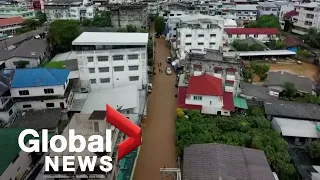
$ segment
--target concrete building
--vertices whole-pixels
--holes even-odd
[[[199,11],[200,11],[201,14],[214,16],[218,16],[225,19],[231,19],[236,20],[236,3],[232,2],[216,2],[212,1],[210,2],[199,2],[194,4],[196,10]]]
[[[255,21],[257,17],[258,12],[257,7],[257,5],[253,4],[237,4],[236,8],[237,14],[237,19],[242,21],[245,24],[251,21]]]
[[[38,109],[56,108],[60,108],[64,110],[68,110],[72,104],[73,98],[73,94],[71,91],[74,82],[68,79],[69,74],[69,70],[59,69],[37,68],[32,68],[28,69],[16,69],[13,79],[12,79],[10,92],[14,102],[18,110]]]
[[[96,11],[94,6],[93,5],[89,3],[85,4],[81,1],[71,1],[73,2],[67,1],[56,1],[58,2],[53,1],[53,2],[46,3],[44,7],[44,11],[46,15],[48,21],[52,21],[60,19],[81,20],[86,18],[89,19],[93,18]]]
[[[225,32],[224,37],[224,43],[225,45],[229,45],[235,40],[243,40],[247,38],[253,38],[256,40],[263,42],[267,42],[274,39],[275,40],[279,39],[280,33],[280,31],[276,28],[225,28],[224,31]]]
[[[257,7],[258,11],[258,15],[260,16],[265,15],[273,15],[278,16],[279,10],[280,9],[279,6],[276,5],[275,2],[258,2],[258,6]]]
[[[165,20],[166,21],[170,18],[178,17],[179,16],[188,15],[193,14],[198,12],[194,10],[193,11],[190,4],[183,3],[179,2],[167,2],[162,4],[161,3],[160,9],[159,16],[162,16]],[[198,13],[200,13],[199,10]]]
[[[218,50],[222,47],[222,43],[224,27],[224,21],[221,17],[202,15],[196,15],[194,16],[179,17],[179,22],[177,25],[177,39],[173,46],[176,51],[177,57],[180,59],[184,59],[187,52],[188,52],[192,49],[202,50],[207,49],[213,49]]]
[[[35,16],[35,11],[29,7],[30,4],[20,4],[22,3],[14,4],[8,3],[6,4],[0,4],[0,18],[8,18],[15,17],[19,16],[25,18],[34,18]],[[32,1],[31,3],[32,6]]]
[[[116,33],[94,32],[84,32],[72,42],[73,50],[77,51],[78,62],[81,84],[81,88],[85,91],[94,91],[105,90],[105,89],[130,85],[137,85],[139,89],[141,89],[148,84],[147,67],[147,53],[148,33]]]
[[[148,4],[146,3],[136,3],[132,4],[123,4],[115,5],[110,8],[112,25],[117,28],[124,28],[128,25],[132,25],[138,28],[147,29],[148,29]]]
[[[0,20],[0,33],[10,35],[14,33],[16,29],[21,28],[23,25],[24,19],[20,16],[16,17],[9,18],[1,19]]]
[[[0,97],[1,102],[0,103],[0,124],[7,124],[7,123],[12,121],[16,116],[17,115],[17,111],[12,100],[10,91],[11,81],[14,75],[14,70],[2,70],[0,73]]]
[[[91,135],[99,135],[106,138],[106,129],[112,129],[112,135],[111,139],[112,141],[112,145],[111,152],[99,153],[88,152],[87,148],[84,152],[78,153],[73,152],[69,152],[67,146],[66,150],[60,153],[50,152],[49,156],[53,158],[54,156],[58,156],[60,165],[58,173],[52,170],[44,173],[44,178],[49,179],[59,178],[60,179],[80,179],[85,178],[89,180],[97,179],[110,180],[116,180],[119,170],[120,163],[117,159],[117,145],[124,140],[125,134],[123,133],[106,121],[106,111],[95,111],[89,114],[85,114],[75,113],[70,122],[65,129],[62,134],[67,140],[69,137],[69,129],[74,129],[76,135],[81,135],[86,138],[86,142]],[[100,170],[99,165],[101,165],[99,159],[97,160],[95,168],[93,172],[86,171],[86,172],[80,170],[78,161],[75,162],[75,167],[76,171],[73,173],[67,172],[63,172],[62,167],[62,156],[83,156],[81,157],[89,156],[98,156],[98,159],[101,155],[102,154],[112,157],[112,162],[113,166],[112,171],[107,173]]]

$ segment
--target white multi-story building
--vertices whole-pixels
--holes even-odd
[[[238,4],[236,7],[237,14],[237,18],[238,20],[242,20],[244,24],[245,23],[246,23],[250,21],[255,21],[257,16],[257,5],[253,4]]]
[[[178,17],[180,16],[193,14],[201,12],[199,11],[191,10],[190,8],[191,6],[187,4],[183,3],[173,2],[168,2],[161,5],[160,8],[159,16],[162,16],[165,20],[166,21],[170,18]]]
[[[219,50],[222,46],[223,35],[224,27],[224,19],[215,16],[197,15],[191,16],[179,17],[179,21],[176,27],[177,29],[177,40],[173,43],[173,47],[176,49],[177,57],[180,59],[184,59],[187,52],[188,52],[192,49],[201,50],[208,49],[212,49]]]
[[[227,28],[223,30],[225,31],[224,38],[224,43],[230,44],[235,40],[240,40],[245,39],[250,37],[260,41],[263,42],[267,42],[271,40],[275,40],[279,38],[280,34],[280,31],[276,28]]]
[[[259,16],[266,15],[273,15],[278,16],[279,8],[280,10],[279,6],[276,5],[275,2],[258,2],[258,7],[257,5],[258,10],[258,14]]]
[[[320,27],[320,3],[314,2],[310,2],[312,3],[302,3],[296,6],[295,8],[297,13],[296,15],[292,17],[293,25],[292,32],[302,35],[306,33],[309,28],[314,28],[319,29]]]
[[[51,108],[60,108],[68,110],[72,102],[73,97],[73,93],[71,91],[73,84],[69,82],[69,71],[64,69],[35,68],[26,68],[24,69],[16,69],[13,78],[11,82],[11,87],[10,92],[13,100],[18,111],[19,110],[38,109],[36,110]]]
[[[91,4],[83,4],[83,2],[70,2],[72,3],[66,2],[51,2],[44,5],[44,11],[46,15],[48,21],[52,21],[60,19],[80,20],[85,18],[90,19],[94,17],[95,9],[95,7]]]
[[[148,33],[117,33],[95,32],[84,32],[73,41],[72,44],[77,54],[81,85],[82,90],[96,91],[105,89],[130,85],[137,85],[140,90],[148,83],[147,72],[147,53]]]

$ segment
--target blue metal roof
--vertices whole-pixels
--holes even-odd
[[[68,78],[70,71],[63,69],[40,68],[39,68],[26,68],[22,69],[16,69],[15,72],[11,85],[12,88],[33,87],[45,86],[64,85]]]

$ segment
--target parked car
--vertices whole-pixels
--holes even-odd
[[[167,61],[166,59],[167,63],[171,63],[172,62],[172,58],[171,57],[167,57]]]
[[[152,84],[150,82],[148,85],[148,93],[151,93],[152,91]]]
[[[167,67],[166,69],[166,73],[167,75],[171,75],[172,73],[172,71],[170,67]]]

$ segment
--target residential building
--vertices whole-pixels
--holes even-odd
[[[219,1],[221,2],[199,2],[195,4],[194,5],[196,10],[199,11],[200,11],[201,14],[214,16],[218,16],[225,19],[231,19],[236,20],[236,3],[232,2],[223,2]]]
[[[279,38],[280,34],[280,31],[276,28],[225,28],[224,31],[224,45],[226,45],[226,46],[230,44],[235,40],[242,40],[250,37],[262,42],[267,42],[271,40],[275,40]]]
[[[12,100],[10,90],[10,84],[14,75],[14,70],[2,70],[0,73],[0,100],[1,98],[0,107],[0,124],[6,124],[10,122],[15,118],[17,114],[17,110]]]
[[[23,26],[24,19],[22,17],[18,16],[19,17],[14,17],[10,18],[0,19],[0,33],[11,35],[12,34],[16,31],[14,30],[20,28]]]
[[[237,13],[236,15],[238,20],[240,20],[245,24],[251,21],[255,21],[257,17],[258,12],[256,4],[237,4],[236,9]]]
[[[192,7],[190,4],[178,2],[167,2],[162,4],[161,3],[160,9],[159,16],[162,16],[165,20],[166,21],[170,18],[172,18],[180,16],[192,14],[197,13],[196,11],[191,8]]]
[[[231,19],[224,19],[224,28],[237,28],[238,26],[237,22],[235,20]]]
[[[208,143],[210,144],[193,144],[185,148],[183,157],[184,157],[182,176],[186,179],[225,179],[226,176],[229,179],[236,179],[240,177],[244,179],[274,180],[275,178],[269,164],[265,154],[262,150],[260,150],[242,147],[222,144]],[[212,163],[207,163],[206,161],[210,162]]]
[[[31,39],[31,40],[23,42],[21,45],[12,50],[0,50],[1,56],[0,55],[0,60],[5,62],[5,66],[10,69],[17,68],[21,68],[26,67],[30,68],[32,67],[36,67],[42,63],[45,58],[49,56],[49,47],[47,41],[43,39]]]
[[[224,27],[224,20],[219,17],[203,15],[197,15],[193,16],[179,17],[180,21],[177,25],[177,41],[173,45],[173,47],[176,51],[178,59],[184,59],[187,52],[193,49],[202,51],[206,49],[211,49],[218,50],[222,47],[222,43]]]
[[[86,138],[86,142],[92,134],[99,135],[106,138],[106,129],[112,129],[112,138],[111,136],[112,143],[111,152],[106,152],[102,154],[112,157],[112,161],[113,167],[111,171],[107,173],[100,170],[99,165],[100,165],[99,160],[97,162],[95,168],[93,172],[85,171],[81,171],[78,163],[75,163],[75,167],[76,171],[74,173],[66,172],[62,171],[62,160],[63,156],[83,156],[81,157],[90,156],[90,157],[98,155],[98,160],[101,155],[101,153],[97,153],[89,152],[86,148],[86,150],[80,153],[73,152],[69,152],[67,147],[64,152],[50,152],[49,156],[53,158],[58,155],[60,164],[58,173],[51,169],[47,172],[44,173],[44,178],[48,179],[53,179],[57,178],[62,179],[67,179],[74,178],[78,179],[82,178],[91,179],[99,179],[116,180],[119,169],[120,163],[117,158],[117,145],[124,140],[125,134],[123,133],[106,121],[106,111],[95,111],[90,114],[85,114],[75,113],[70,122],[65,129],[62,134],[67,140],[69,137],[69,129],[74,129],[76,135],[81,135]]]
[[[258,16],[267,15],[273,15],[278,16],[279,10],[280,9],[279,6],[276,5],[275,2],[271,2],[265,1],[267,2],[258,2],[258,7],[257,5],[258,12]]]
[[[160,11],[160,2],[158,2],[154,0],[148,0],[143,2],[147,2],[148,4],[148,14],[151,15],[158,15]]]
[[[229,116],[235,111],[233,100],[233,93],[224,91],[222,81],[221,79],[207,74],[202,74],[204,75],[192,76],[190,77],[188,82],[181,80],[178,86],[178,107],[185,109],[196,109],[201,111],[201,113],[206,114],[220,115]]]
[[[301,119],[296,119],[282,118],[274,117],[271,122],[272,128],[283,136],[285,140],[292,144],[297,145],[295,146],[307,145],[314,140],[320,139],[320,132],[319,130],[320,126],[320,122],[303,120]]]
[[[22,3],[14,4],[15,3],[0,4],[0,19],[3,18],[8,18],[15,17],[19,16],[24,18],[34,18],[35,16],[35,12],[31,7],[30,9],[29,5],[31,6],[32,6],[32,2],[28,5],[28,4],[20,4]],[[27,2],[25,1],[25,3],[29,3]]]
[[[117,28],[126,28],[127,25],[132,25],[138,28],[147,29],[148,29],[148,4],[146,3],[136,3],[132,4],[127,3],[129,4],[123,4],[115,5],[110,8],[111,18],[112,25]]]
[[[296,119],[300,119],[316,121],[320,121],[320,106],[316,104],[307,103],[303,103],[291,101],[277,100],[266,100],[264,103],[265,114],[266,114],[268,119],[271,120],[275,117],[288,118]]]
[[[81,89],[89,91],[95,91],[104,90],[110,88],[119,87],[129,85],[137,85],[139,89],[141,89],[148,84],[147,67],[147,53],[148,33],[118,33],[96,32],[84,32],[72,42],[73,48],[77,52],[79,69],[81,84]]]
[[[12,80],[10,92],[14,102],[18,110],[41,109],[56,108],[60,108],[64,110],[68,110],[72,103],[73,98],[73,94],[71,91],[72,87],[75,82],[68,79],[70,71],[63,69],[37,68],[28,68],[24,69],[16,69],[15,74]]]
[[[64,1],[50,2],[44,5],[44,11],[46,15],[48,21],[53,21],[59,19],[66,19],[75,20],[90,19],[94,17],[95,9],[93,5],[89,3],[85,4],[81,1],[77,0],[79,1]]]

